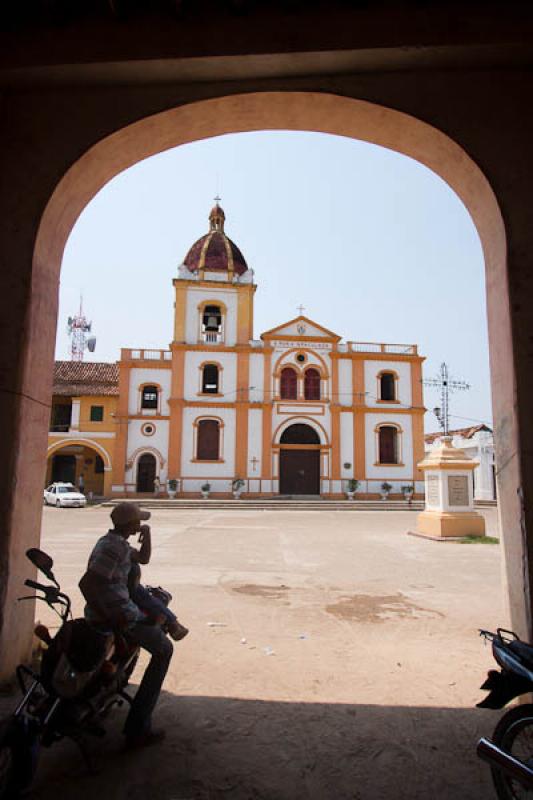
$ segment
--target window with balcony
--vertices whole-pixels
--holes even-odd
[[[297,400],[297,373],[292,367],[286,367],[281,371],[280,380],[280,395],[281,399],[290,399]]]
[[[151,385],[147,385],[142,388],[141,407],[143,409],[153,409],[157,410],[158,406],[158,387]]]
[[[204,342],[212,344],[217,343],[222,341],[222,333],[223,317],[221,307],[216,305],[206,305],[203,311],[202,320],[202,338]]]
[[[50,425],[50,430],[53,432],[68,432],[71,423],[72,407],[70,399],[68,402],[62,402],[60,403],[54,402],[52,406]]]
[[[217,365],[213,364],[208,364],[203,367],[202,374],[202,393],[217,394],[219,391],[219,370]]]

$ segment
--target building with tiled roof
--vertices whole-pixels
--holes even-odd
[[[118,396],[118,379],[119,371],[117,363],[101,362],[63,361],[56,361],[54,366],[53,395],[68,396],[99,395],[106,396]]]

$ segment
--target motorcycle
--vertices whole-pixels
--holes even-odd
[[[24,584],[38,593],[18,599],[22,601],[32,599],[42,600],[59,615],[61,625],[53,638],[46,626],[37,624],[34,633],[44,644],[40,665],[36,670],[22,664],[17,667],[15,674],[23,696],[10,719],[5,722],[0,733],[0,800],[14,800],[30,787],[35,775],[41,747],[49,747],[64,738],[69,738],[77,744],[88,768],[92,767],[86,744],[87,737],[103,737],[105,733],[102,723],[113,707],[132,702],[132,698],[125,691],[139,655],[139,647],[128,643],[119,632],[90,625],[85,619],[72,619],[70,598],[63,592],[52,571],[53,561],[44,551],[34,548],[27,551],[26,556],[51,583],[47,585],[28,579]],[[171,595],[160,588],[146,587],[168,605]]]
[[[478,756],[490,764],[494,786],[500,800],[515,800],[526,797],[533,798],[533,704],[522,704],[511,709],[499,720],[491,739],[483,738],[477,743]],[[533,692],[533,646],[521,640],[514,632],[498,628],[496,633],[480,629],[480,635],[492,643],[492,653],[501,670],[490,670],[487,679],[480,688],[490,693],[476,706],[481,708],[500,709],[513,699],[522,695]]]

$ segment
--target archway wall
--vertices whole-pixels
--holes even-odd
[[[7,524],[0,560],[11,566],[2,605],[5,615],[0,646],[15,629],[26,630],[14,600],[26,570],[22,551],[38,540],[40,511],[36,498],[42,483],[57,310],[58,277],[64,244],[81,210],[106,182],[136,161],[179,144],[231,132],[264,129],[312,130],[353,137],[389,147],[419,160],[446,180],[467,206],[479,232],[485,253],[497,448],[500,467],[500,493],[512,587],[511,603],[517,628],[529,631],[529,543],[520,531],[527,531],[530,521],[526,514],[521,524],[517,496],[525,452],[533,452],[533,425],[526,411],[532,380],[529,369],[531,319],[521,306],[513,307],[515,338],[512,342],[504,228],[498,205],[484,173],[496,187],[510,233],[519,287],[524,253],[533,254],[533,239],[525,210],[529,190],[528,165],[533,165],[528,127],[517,110],[516,95],[532,77],[503,71],[497,74],[462,71],[323,76],[265,81],[237,80],[230,84],[171,85],[55,88],[6,94],[2,97],[9,122],[3,133],[3,176],[11,191],[1,199],[0,211],[6,226],[6,268],[0,276],[0,297],[5,335],[0,343],[1,419],[6,455],[0,469],[0,504]],[[9,649],[15,660],[27,644],[27,633]],[[522,409],[522,451],[519,450],[516,386],[519,386],[518,408]]]

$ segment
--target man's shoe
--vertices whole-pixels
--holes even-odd
[[[126,749],[133,750],[148,747],[162,743],[166,737],[166,732],[163,730],[153,730],[134,736],[126,736]]]
[[[189,633],[189,629],[188,629],[176,620],[176,622],[168,626],[168,630],[169,634],[174,641],[180,641]]]

